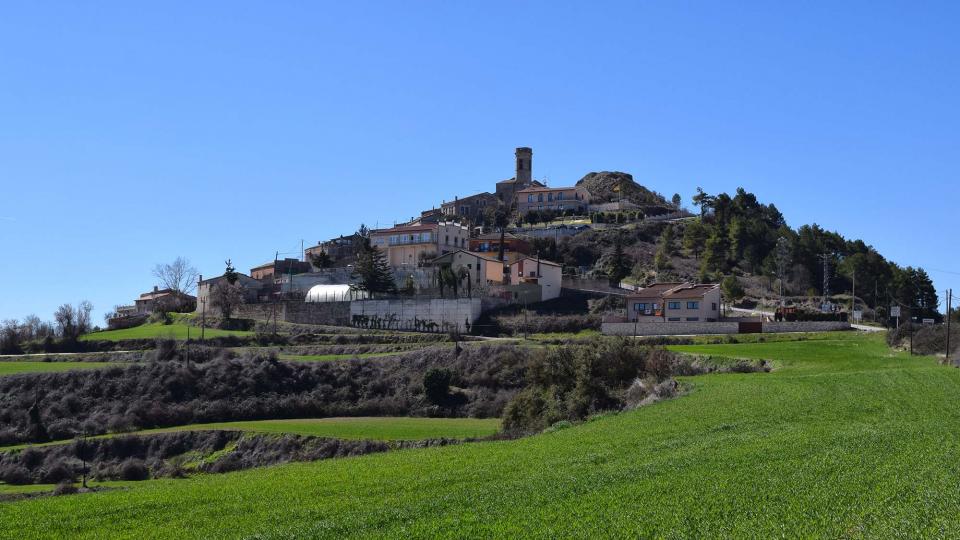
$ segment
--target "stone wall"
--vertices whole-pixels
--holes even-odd
[[[739,334],[739,322],[674,322],[638,323],[604,322],[602,326],[602,333],[606,335],[633,336],[707,335],[728,334]],[[762,333],[817,332],[847,330],[851,328],[850,323],[838,322],[762,322]]]
[[[602,333],[606,335],[630,336],[634,335],[643,336],[725,334],[735,334],[739,332],[739,323],[735,322],[667,322],[645,323],[602,323]]]
[[[484,302],[481,298],[459,299],[408,299],[362,300],[350,302],[350,321],[352,325],[367,328],[416,330],[421,331],[451,331],[456,329],[466,333],[468,324],[473,324],[480,316]]]
[[[350,324],[350,309],[349,302],[308,303],[300,301],[286,301],[275,304],[270,303],[250,304],[240,306],[235,317],[268,321],[272,321],[276,310],[277,321],[304,324],[328,325],[345,326]]]
[[[804,332],[819,332],[849,330],[852,326],[847,322],[823,321],[810,321],[806,322],[763,322],[763,333]]]

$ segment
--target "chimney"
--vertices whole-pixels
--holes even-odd
[[[156,285],[154,285],[153,290],[154,293],[158,292],[158,286]]]

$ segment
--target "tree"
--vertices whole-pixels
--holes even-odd
[[[701,218],[705,215],[706,211],[711,208],[715,200],[715,197],[708,195],[701,187],[697,187],[697,192],[692,198],[694,205],[700,209]]]
[[[623,248],[623,244],[622,233],[618,233],[614,238],[613,250],[607,266],[607,273],[610,286],[617,287],[624,278],[630,275],[632,265]]]
[[[682,199],[681,195],[679,193],[675,193],[673,196],[671,201],[675,211],[679,213],[681,209]]]
[[[358,255],[353,275],[356,282],[350,287],[354,290],[364,291],[372,295],[383,293],[391,293],[396,291],[396,286],[393,277],[392,271],[384,253],[375,246],[366,244]]]
[[[79,335],[76,322],[77,320],[76,311],[71,304],[61,304],[53,315],[57,326],[57,331],[58,335],[67,340],[75,340]]]
[[[72,446],[72,450],[75,457],[81,461],[81,466],[82,484],[83,488],[87,488],[87,477],[89,470],[87,463],[94,460],[96,447],[88,441],[86,437],[81,436],[75,439]]]
[[[438,278],[441,296],[443,298],[443,291],[445,287],[449,287],[453,293],[453,297],[457,298],[460,279],[449,263],[441,267]]]
[[[705,245],[701,265],[701,275],[708,275],[715,272],[722,272],[726,267],[727,246],[725,237],[716,231],[708,238]]]
[[[326,251],[322,249],[318,254],[310,253],[309,255],[311,263],[314,267],[323,269],[328,268],[332,265],[333,262],[331,258],[326,252]]]
[[[230,285],[235,285],[239,278],[239,273],[235,269],[232,264],[232,260],[228,258],[225,262],[225,271],[223,276]]]
[[[91,302],[84,300],[82,300],[75,309],[76,319],[76,323],[78,334],[84,334],[91,331],[91,314],[93,310],[93,306]]]
[[[667,255],[673,255],[676,253],[675,244],[675,233],[672,225],[667,225],[662,234],[660,240],[660,242],[664,250]]]
[[[705,225],[700,221],[693,221],[687,224],[684,231],[683,244],[684,249],[693,254],[695,258],[699,260],[700,255],[704,248],[709,235],[709,231]]]
[[[153,274],[160,282],[163,288],[169,289],[174,292],[178,296],[191,293],[195,288],[198,274],[197,270],[191,265],[189,260],[183,257],[177,257],[172,263],[166,264],[157,264],[153,270]]]
[[[226,320],[230,320],[236,308],[243,304],[245,300],[242,288],[239,284],[230,284],[227,278],[216,283],[211,292],[210,297],[211,306],[220,311],[222,317]]]
[[[20,345],[22,334],[21,328],[17,320],[5,320],[0,327],[0,354],[20,354],[23,352]]]
[[[745,292],[737,277],[732,275],[731,275],[724,278],[721,283],[721,288],[725,298],[732,302],[736,302],[744,297]]]

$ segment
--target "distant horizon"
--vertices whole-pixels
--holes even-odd
[[[0,58],[0,134],[0,239],[7,251],[0,261],[0,320],[35,314],[48,321],[59,304],[90,300],[100,325],[103,313],[153,288],[152,267],[186,256],[203,276],[219,275],[227,258],[243,271],[327,238],[405,220],[445,201],[487,190],[513,174],[513,150],[521,145],[533,148],[533,175],[555,186],[572,184],[591,171],[621,171],[667,197],[680,192],[687,207],[696,188],[731,193],[741,186],[779,208],[792,228],[813,223],[867,243],[901,266],[923,267],[933,279],[942,305],[946,288],[960,289],[960,253],[948,248],[959,194],[960,48],[951,25],[960,15],[955,3],[740,6],[607,3],[600,7],[531,2],[475,5],[368,3],[288,6],[270,9],[251,3],[135,7],[118,2],[96,6],[10,6],[0,22],[0,46],[16,53]]]

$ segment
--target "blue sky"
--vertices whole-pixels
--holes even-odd
[[[23,3],[4,6],[0,30],[0,317],[50,316],[59,303],[90,299],[100,314],[152,287],[152,266],[186,255],[204,275],[220,274],[228,257],[242,270],[272,259],[275,250],[296,256],[301,245],[355,230],[360,223],[388,225],[453,197],[491,189],[495,181],[512,176],[514,146],[534,147],[534,176],[560,186],[596,170],[626,170],[641,183],[664,194],[730,191],[742,186],[779,207],[793,227],[812,222],[866,241],[900,264],[927,267],[939,291],[960,285],[960,256],[954,244],[960,158],[960,40],[955,38],[960,5],[954,2],[669,2],[303,2]]]

